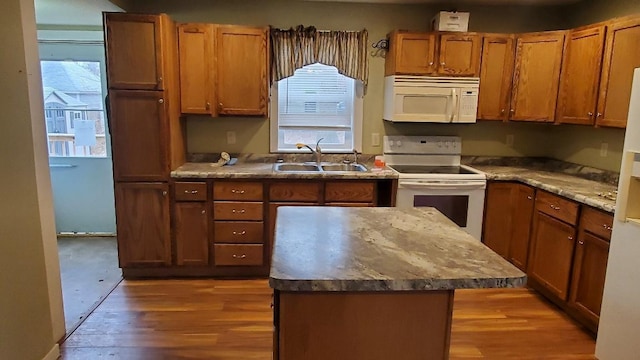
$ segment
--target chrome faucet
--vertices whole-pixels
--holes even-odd
[[[308,148],[315,156],[316,160],[316,164],[319,165],[321,164],[321,157],[322,153],[321,149],[319,145],[320,141],[324,139],[322,138],[321,138],[317,141],[316,145],[315,150],[308,145],[303,143],[297,143],[296,146],[299,150],[300,149],[304,147]]]

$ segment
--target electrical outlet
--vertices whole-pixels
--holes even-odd
[[[380,134],[378,133],[372,133],[371,136],[371,142],[373,147],[379,147],[380,145]]]
[[[513,147],[514,143],[514,135],[512,134],[507,134],[506,139],[506,145],[510,147]]]
[[[607,156],[608,148],[608,143],[604,142],[601,143],[600,151],[600,155],[601,157],[605,157]]]
[[[236,142],[236,135],[235,131],[227,131],[226,135],[227,137],[227,144],[235,144]]]

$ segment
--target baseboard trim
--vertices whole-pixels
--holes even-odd
[[[61,354],[60,355],[60,351],[59,344],[55,343],[51,350],[45,356],[42,360],[55,360],[59,358]]]

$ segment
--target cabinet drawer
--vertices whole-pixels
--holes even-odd
[[[206,201],[206,182],[176,182],[174,189],[174,197],[176,201]]]
[[[536,210],[540,211],[560,220],[573,225],[577,225],[577,217],[579,205],[576,203],[558,196],[545,192],[539,191],[536,197]]]
[[[320,183],[302,183],[284,182],[282,183],[274,183],[270,185],[269,196],[269,201],[302,201],[315,202],[319,201],[320,195]]]
[[[263,202],[238,202],[214,201],[214,220],[250,220],[263,221]]]
[[[373,202],[374,196],[375,182],[328,182],[325,187],[325,202]]]
[[[264,224],[262,221],[258,222],[232,221],[216,221],[214,224],[215,238],[214,243],[257,243],[259,244],[264,242],[263,235],[263,230]]]
[[[613,223],[613,217],[611,214],[588,207],[584,206],[583,209],[580,222],[580,227],[589,232],[607,240],[610,240]]]
[[[225,181],[219,181],[213,183],[213,200],[236,200],[259,201],[263,201],[263,184],[259,182],[247,182]]]
[[[263,245],[261,244],[240,245],[230,244],[214,244],[215,262],[215,266],[258,266],[263,264]]]

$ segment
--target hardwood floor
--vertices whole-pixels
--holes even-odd
[[[62,359],[217,359],[271,359],[272,329],[271,291],[266,280],[142,280],[138,281],[123,281],[67,340],[61,345]],[[451,359],[594,359],[595,341],[565,315],[529,289],[481,290],[456,290],[451,345]]]

